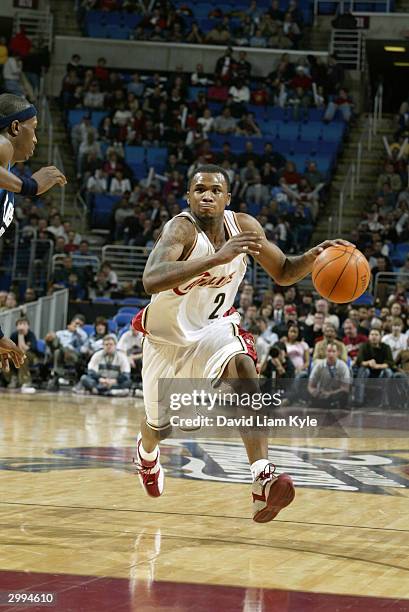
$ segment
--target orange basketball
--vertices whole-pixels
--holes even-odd
[[[354,247],[340,245],[326,248],[317,258],[313,264],[312,275],[312,280],[315,288],[321,296],[335,303],[345,303],[353,301],[359,297],[368,287],[371,277],[371,273],[368,261],[362,253]]]

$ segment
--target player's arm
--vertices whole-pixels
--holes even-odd
[[[262,246],[258,255],[254,256],[255,259],[263,268],[279,285],[284,286],[292,285],[311,273],[313,264],[318,255],[327,247],[340,245],[351,246],[349,242],[341,239],[331,240],[327,240],[312,248],[302,255],[288,257],[274,244],[267,240],[263,228],[257,220],[245,213],[237,213],[237,221],[243,232],[252,231],[256,231]]]
[[[165,225],[162,235],[154,247],[148,259],[142,279],[145,290],[148,294],[152,294],[171,289],[218,265],[221,265],[230,261],[239,254],[245,251],[250,254],[255,255],[259,253],[260,244],[255,239],[256,234],[252,232],[244,232],[240,235],[230,239],[220,250],[215,253],[202,258],[189,261],[183,261],[193,246],[196,238],[196,233],[190,221],[179,217],[171,220]]]
[[[11,142],[4,142],[0,144],[0,189],[4,189],[8,191],[25,195],[39,195],[47,191],[55,185],[65,185],[67,181],[65,177],[56,167],[52,166],[42,168],[33,174],[31,178],[25,178],[22,180],[7,169],[8,164],[13,155],[13,148]]]

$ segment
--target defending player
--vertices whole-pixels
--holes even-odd
[[[24,98],[11,94],[1,94],[0,100],[0,237],[3,235],[12,222],[14,215],[14,192],[26,196],[33,196],[41,194],[47,191],[55,185],[66,185],[66,178],[58,169],[53,166],[41,168],[29,178],[23,177],[22,179],[10,172],[10,168],[17,162],[23,162],[27,160],[33,155],[37,140],[35,133],[37,125],[37,109]],[[5,337],[0,327],[0,355],[1,367],[8,370],[10,359],[18,369],[23,363],[25,358],[24,354],[10,339]]]
[[[279,285],[292,285],[311,272],[313,262],[323,249],[334,244],[350,244],[344,240],[326,241],[300,256],[286,257],[280,249],[266,239],[263,229],[256,219],[244,213],[235,213],[225,210],[231,199],[229,177],[221,167],[206,164],[193,174],[188,186],[187,200],[190,208],[169,221],[148,259],[143,277],[144,288],[152,295],[151,304],[133,320],[134,327],[144,332],[143,357],[143,385],[146,415],[137,444],[137,470],[144,489],[152,497],[161,496],[164,484],[164,473],[159,461],[159,442],[171,432],[169,411],[160,408],[158,400],[158,382],[160,378],[210,379],[214,381],[219,378],[255,380],[257,375],[249,344],[245,342],[238,329],[239,313],[223,316],[232,306],[246,270],[246,256],[250,254]],[[251,468],[253,479],[253,519],[257,522],[268,522],[294,499],[294,486],[288,474],[274,475],[275,466],[268,461],[268,440],[266,435],[257,435],[241,431]]]

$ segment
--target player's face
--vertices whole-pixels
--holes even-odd
[[[23,162],[29,159],[33,155],[37,140],[35,132],[37,125],[37,117],[32,117],[32,118],[18,124],[18,131],[13,141],[14,151],[14,161],[19,162]]]
[[[227,190],[227,184],[222,174],[217,173],[197,173],[192,181],[187,197],[188,203],[192,211],[198,219],[205,219],[218,217],[222,215],[226,206],[230,204],[231,195]]]

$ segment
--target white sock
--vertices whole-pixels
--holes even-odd
[[[142,459],[146,460],[147,461],[153,461],[157,458],[159,450],[159,447],[157,446],[152,450],[154,451],[148,452],[146,451],[143,446],[143,445],[142,441],[139,447],[139,453]],[[141,435],[138,435],[138,441],[141,437]]]
[[[259,475],[266,467],[270,462],[269,460],[265,459],[260,459],[251,464],[250,468],[252,473],[253,479],[253,483]]]

